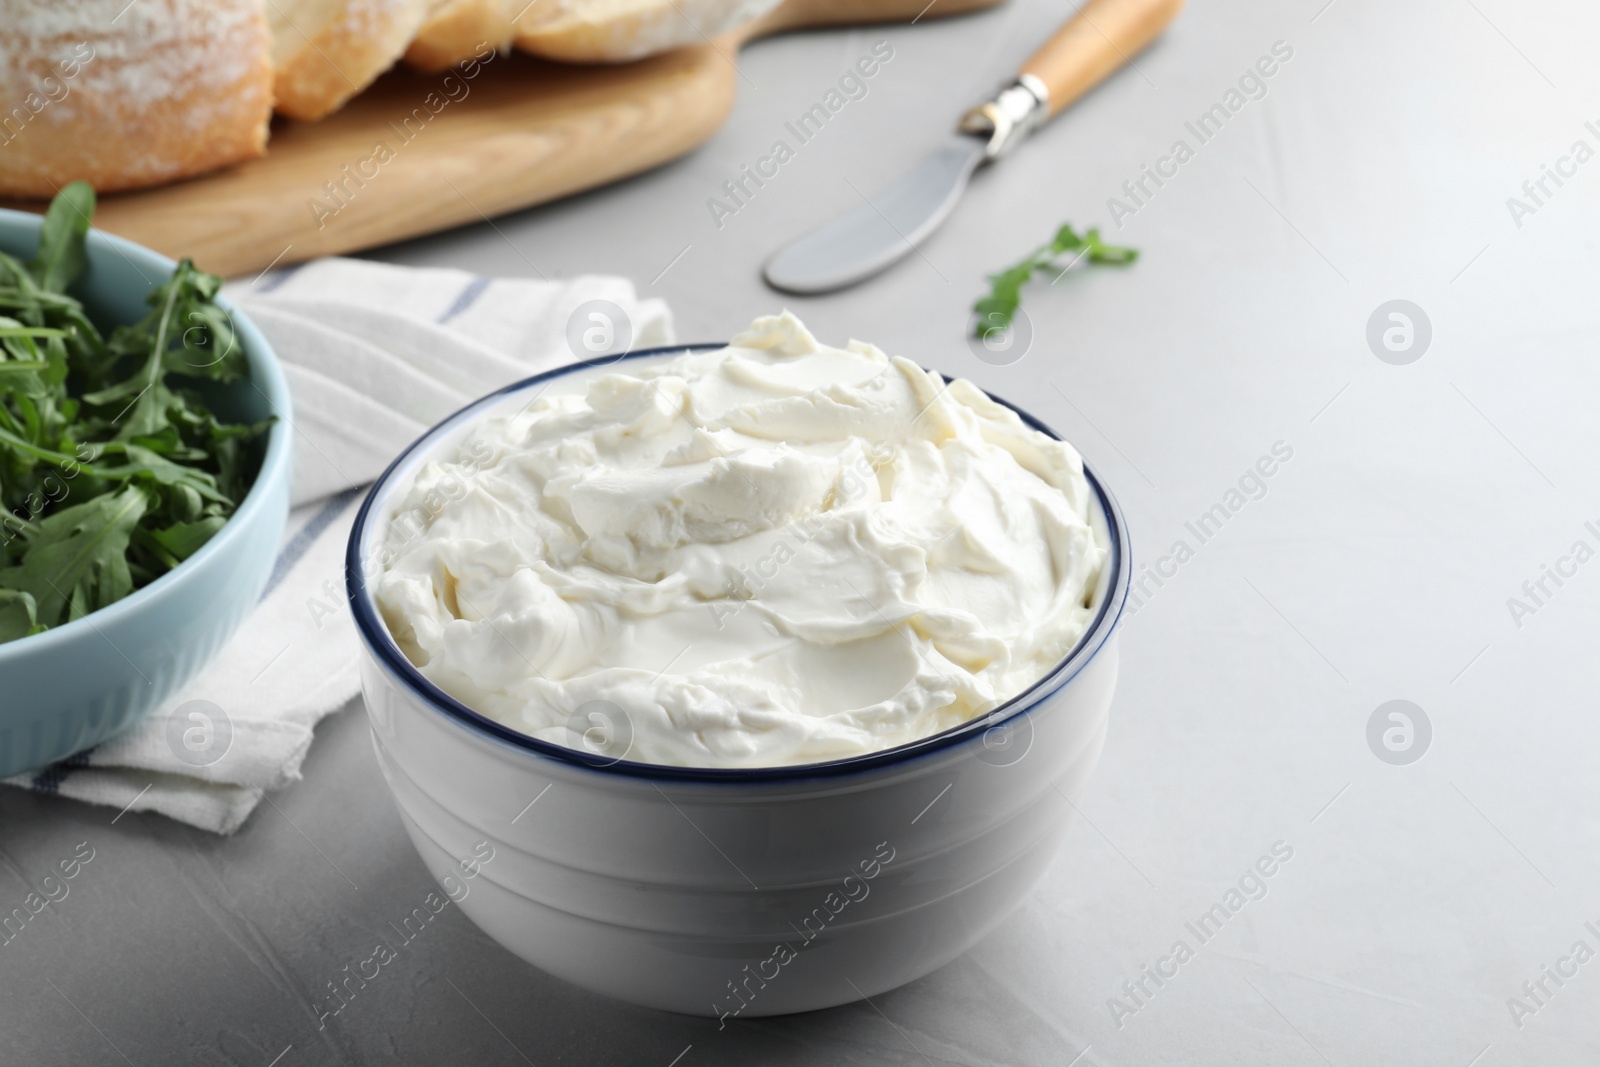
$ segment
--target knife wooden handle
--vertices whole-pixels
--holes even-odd
[[[1123,65],[1158,36],[1167,27],[1183,5],[1183,0],[1090,0],[1024,64],[1020,73],[1038,78],[1049,89],[1048,114],[1051,118]]]

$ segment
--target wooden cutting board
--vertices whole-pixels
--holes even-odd
[[[517,54],[496,56],[468,80],[463,74],[423,75],[402,68],[391,71],[334,115],[310,125],[276,119],[266,156],[249,163],[167,187],[103,197],[96,225],[176,258],[189,255],[204,269],[232,277],[324,255],[346,253],[486,219],[634,175],[686,153],[712,136],[730,112],[740,77],[734,65],[744,42],[784,30],[821,25],[912,20],[961,13],[995,5],[999,0],[788,0],[763,19],[706,43],[624,65],[571,67]],[[37,202],[13,205],[42,211]]]

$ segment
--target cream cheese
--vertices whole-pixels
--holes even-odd
[[[425,676],[466,705],[530,736],[642,762],[703,767],[751,767],[823,761],[885,749],[947,729],[991,709],[1047,674],[1081,638],[1108,549],[1089,523],[1089,490],[1075,449],[1032,429],[965,379],[949,380],[859,341],[841,349],[820,345],[793,315],[760,318],[725,349],[615,365],[549,390],[519,410],[482,419],[447,454],[421,467],[388,530],[376,600],[400,647]]]

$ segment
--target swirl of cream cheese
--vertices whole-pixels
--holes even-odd
[[[904,744],[979,716],[1043,677],[1072,650],[1087,626],[1108,547],[1089,522],[1089,490],[1075,449],[1032,428],[965,379],[950,380],[858,341],[842,349],[821,345],[792,314],[760,318],[726,348],[619,366],[562,381],[519,411],[484,418],[446,455],[421,467],[389,526],[376,594],[382,616],[404,653],[434,684],[476,710],[530,736],[649,763],[702,767],[770,766],[832,760]],[[603,736],[572,728],[596,707],[608,709]]]

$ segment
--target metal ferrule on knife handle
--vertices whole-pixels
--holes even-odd
[[[984,152],[984,160],[993,160],[1010,151],[1033,130],[1044,123],[1050,116],[1049,91],[1043,80],[1024,72],[1004,88],[991,100],[967,111],[961,120],[958,129],[963,133],[987,136],[988,140]]]

